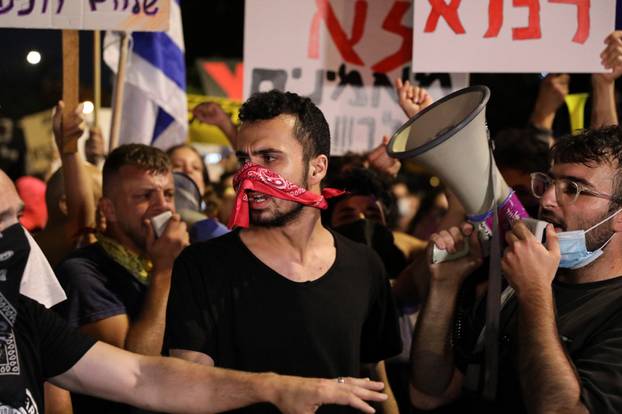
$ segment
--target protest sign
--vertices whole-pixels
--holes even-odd
[[[480,72],[547,72],[560,73],[583,72],[589,73],[606,71],[601,65],[599,55],[604,48],[604,39],[614,29],[616,0],[516,0],[512,1],[494,0],[417,0],[415,4],[414,27],[413,69],[417,71]]]
[[[131,31],[163,31],[168,29],[169,24],[170,0],[7,0],[0,2],[0,27],[63,29],[75,29]]]
[[[331,130],[332,143],[331,150],[334,155],[340,155],[348,151],[365,152],[378,145],[384,135],[391,135],[406,119],[398,104],[397,96],[392,85],[397,77],[411,78],[410,68],[412,44],[412,1],[394,0],[381,1],[363,0],[247,0],[245,11],[244,72],[244,97],[248,98],[254,92],[275,89],[292,91],[311,98],[325,114]],[[431,94],[437,98],[466,85],[466,75],[432,74],[421,74],[414,77],[431,88]]]

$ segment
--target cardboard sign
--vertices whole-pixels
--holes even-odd
[[[330,126],[332,141],[331,152],[337,156],[349,151],[366,152],[378,145],[384,135],[390,135],[407,120],[399,106],[393,83],[397,77],[411,78],[410,66],[412,51],[412,6],[410,0],[246,0],[244,52],[244,97],[248,98],[254,92],[275,89],[291,91],[311,98],[322,110]],[[431,94],[437,98],[466,85],[466,75],[421,74],[414,77],[426,86],[431,86]]]
[[[413,69],[419,71],[481,72],[544,72],[563,73],[580,72],[591,73],[606,71],[601,65],[599,55],[605,47],[604,40],[608,34],[614,30],[616,0],[467,0],[415,0],[414,27]]]
[[[60,29],[75,29],[133,31],[163,31],[168,29],[169,24],[170,0],[5,0],[0,2],[0,27],[31,28]]]

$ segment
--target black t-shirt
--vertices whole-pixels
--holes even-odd
[[[184,250],[175,263],[167,316],[167,339],[170,348],[202,352],[213,358],[216,366],[254,372],[273,372],[293,375],[332,378],[340,376],[359,376],[361,362],[377,362],[401,352],[401,342],[394,303],[381,261],[370,248],[335,234],[336,260],[327,273],[315,281],[299,283],[287,279],[264,264],[242,243],[237,230],[222,237],[190,246]]]
[[[622,412],[622,276],[613,279],[597,282],[580,284],[571,284],[554,281],[553,289],[557,313],[557,324],[560,341],[576,369],[581,385],[581,400],[591,413],[607,413]],[[466,408],[480,412],[526,413],[523,401],[516,364],[518,340],[517,321],[517,302],[514,296],[508,302],[501,313],[500,326],[500,358],[499,385],[497,399],[494,403],[486,403],[476,394],[466,393],[463,399],[455,403],[456,412],[464,412]],[[460,323],[464,332],[463,337],[457,341],[456,354],[458,367],[463,371],[468,371],[468,366],[481,364],[484,355],[472,353],[485,318],[485,306],[481,305],[472,313],[464,313]]]
[[[109,257],[99,244],[96,243],[76,250],[56,268],[58,278],[68,297],[66,301],[62,302],[54,308],[72,326],[77,327],[102,320],[116,315],[127,314],[130,320],[134,319],[140,311],[147,288],[122,266]],[[72,394],[73,409],[75,414],[105,414],[144,413],[148,412],[127,405],[80,394]]]
[[[68,299],[54,308],[67,320],[70,325],[75,327],[105,319],[116,315],[127,314],[130,320],[137,316],[141,308],[147,287],[141,283],[122,266],[109,257],[100,245],[96,243],[75,251],[57,267],[56,274],[67,295]]]
[[[8,364],[15,352],[19,355],[19,364],[25,380],[27,398],[25,407],[16,407],[28,413],[44,413],[43,382],[65,372],[75,365],[90,348],[94,345],[96,341],[71,328],[53,312],[46,309],[38,303],[20,294],[17,305],[18,316],[14,327],[15,339],[14,343],[8,343],[5,348],[0,344],[0,368]],[[13,412],[0,402],[0,412]]]

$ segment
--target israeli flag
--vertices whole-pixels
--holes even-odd
[[[172,146],[187,141],[188,123],[186,88],[186,72],[184,55],[185,51],[179,0],[171,0],[170,26],[168,32],[135,32],[131,34],[130,49],[127,62],[124,97],[119,144],[134,143],[141,143],[158,147],[165,150]],[[104,39],[104,61],[116,73],[118,66],[121,37],[118,33],[108,32]]]

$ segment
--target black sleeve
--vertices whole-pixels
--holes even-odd
[[[581,400],[591,413],[618,413],[622,411],[622,318],[618,318],[617,327],[605,331],[595,336],[591,341],[591,345],[584,349],[577,355],[573,355],[572,359],[577,371],[581,384]]]
[[[25,311],[30,315],[26,315],[31,321],[39,339],[39,344],[42,366],[42,371],[45,378],[50,378],[61,374],[65,372],[75,365],[82,357],[97,341],[79,332],[75,329],[70,327],[59,317],[52,311],[47,309],[38,303],[27,298],[23,297],[25,304]]]
[[[381,261],[375,252],[371,251],[369,255],[370,267],[372,274],[372,289],[370,306],[368,316],[363,326],[361,341],[361,362],[368,363],[378,362],[398,354],[402,351],[402,344],[395,301]]]
[[[56,269],[57,276],[67,295],[67,300],[56,306],[55,310],[73,327],[78,327],[85,324],[91,323],[117,315],[128,313],[124,303],[105,285],[102,275],[97,272],[93,263],[81,258],[73,258],[65,261]]]
[[[201,261],[209,262],[209,258],[201,257],[200,251],[195,251],[196,245],[191,245],[182,252],[175,262],[167,307],[166,330],[167,345],[169,349],[180,349],[201,352],[213,357],[215,348],[213,332],[214,328],[213,319],[209,310],[208,300],[204,295],[205,289],[201,271]]]

